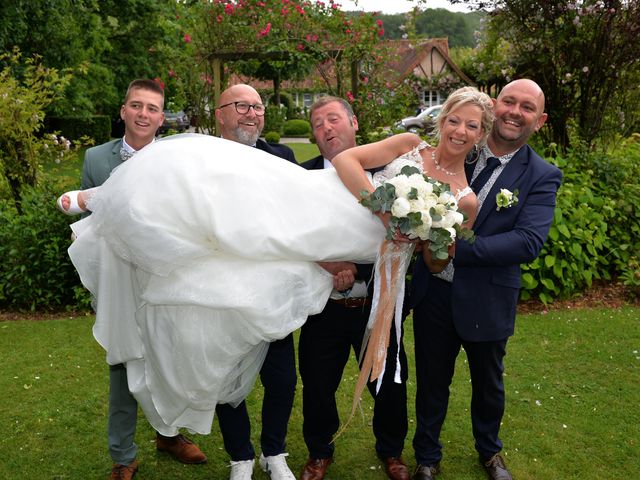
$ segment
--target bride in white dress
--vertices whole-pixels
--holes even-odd
[[[386,231],[380,219],[358,203],[359,191],[374,189],[361,167],[377,166],[360,160],[378,146],[373,161],[381,166],[398,156],[376,179],[376,185],[409,161],[436,178],[452,183],[447,173],[450,144],[457,145],[456,159],[461,169],[464,156],[481,137],[461,143],[441,138],[439,149],[428,148],[417,136],[406,134],[343,153],[334,160],[337,170],[308,171],[286,162],[272,162],[263,151],[209,136],[178,135],[143,148],[134,160],[121,165],[86,204],[93,214],[71,226],[77,238],[68,251],[82,281],[95,297],[96,321],[93,335],[106,350],[108,364],[126,363],[130,388],[154,428],[164,435],[173,436],[181,426],[199,433],[209,433],[217,403],[239,403],[251,390],[270,341],[282,338],[302,325],[308,316],[321,312],[332,290],[332,276],[315,263],[321,261],[374,262]],[[446,114],[448,119],[460,117],[464,105]],[[475,117],[484,117],[480,107]]]

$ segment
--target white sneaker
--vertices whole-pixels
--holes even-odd
[[[288,456],[288,453],[283,453],[278,455],[265,457],[262,453],[260,457],[259,463],[263,471],[267,473],[270,476],[271,480],[296,480],[296,478],[288,467],[285,457]]]
[[[231,471],[229,480],[252,480],[252,474],[253,470],[254,460],[247,460],[245,461],[232,461],[230,464]]]

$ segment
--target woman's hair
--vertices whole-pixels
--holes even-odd
[[[436,127],[434,131],[434,135],[439,135],[441,129],[448,116],[461,107],[468,105],[477,106],[482,112],[481,125],[484,133],[479,143],[484,144],[491,130],[494,120],[493,103],[490,97],[486,94],[480,91],[475,87],[466,86],[458,89],[451,93],[443,105],[443,107],[437,118]]]

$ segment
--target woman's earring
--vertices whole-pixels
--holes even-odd
[[[477,144],[474,144],[472,150],[467,156],[465,160],[465,163],[469,164],[473,164],[478,161],[479,155],[479,149]]]

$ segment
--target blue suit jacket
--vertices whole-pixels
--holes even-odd
[[[473,226],[476,237],[475,242],[458,241],[454,260],[455,272],[452,288],[452,313],[454,325],[461,338],[470,341],[495,341],[505,339],[513,334],[521,279],[520,265],[534,260],[538,255],[546,239],[554,214],[556,194],[562,179],[562,174],[559,169],[544,160],[526,144],[512,158],[496,180],[480,210]],[[429,282],[432,277],[422,260],[416,263],[412,284],[412,306],[417,305],[429,292]],[[513,192],[518,189],[518,204],[508,208],[496,209],[496,195],[502,187]],[[471,175],[473,165],[467,168],[467,178]]]
[[[282,144],[270,143],[265,141],[259,138],[256,143],[256,148],[289,161],[293,163],[298,164],[293,151],[287,146]]]

